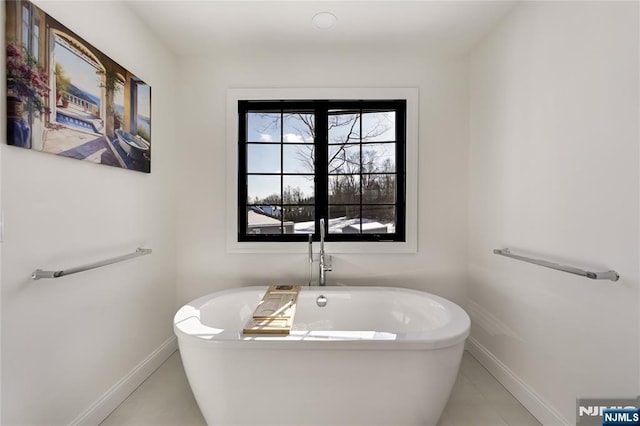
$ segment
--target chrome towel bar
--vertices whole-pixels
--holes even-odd
[[[137,248],[136,252],[105,260],[65,270],[53,271],[48,271],[37,269],[32,273],[32,279],[37,280],[43,278],[57,278],[101,267],[131,259],[142,256],[147,255],[152,253],[152,249]]]
[[[544,260],[536,259],[518,255],[511,253],[510,249],[506,248],[504,249],[494,249],[493,253],[529,263],[561,271],[566,272],[596,280],[603,279],[614,281],[618,281],[619,277],[618,273],[612,270],[604,272],[592,272],[583,270],[575,267],[563,265]]]

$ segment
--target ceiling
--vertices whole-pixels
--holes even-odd
[[[471,49],[519,0],[507,1],[392,1],[349,0],[345,1],[266,1],[215,1],[127,0],[131,9],[170,50],[179,55],[202,55],[204,51],[216,49],[230,50],[249,49],[367,48],[418,48],[450,53],[463,53]],[[312,26],[312,17],[319,12],[331,12],[339,18],[336,27],[330,30],[318,30]]]

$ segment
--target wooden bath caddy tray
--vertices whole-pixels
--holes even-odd
[[[295,285],[272,285],[268,289],[261,301],[256,308],[251,318],[243,330],[244,334],[262,335],[266,334],[277,335],[289,335],[295,314],[297,297],[301,286]]]

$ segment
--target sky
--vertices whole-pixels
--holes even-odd
[[[249,113],[247,120],[247,140],[253,142],[267,142],[263,144],[250,144],[248,149],[247,168],[248,173],[281,173],[281,146],[279,142],[283,139],[285,143],[292,143],[282,147],[282,156],[285,173],[313,173],[299,157],[307,158],[310,162],[310,156],[313,149],[313,140],[306,125],[301,120],[285,120],[285,126],[281,130],[280,114],[257,114]],[[248,197],[251,201],[255,197],[264,198],[275,193],[280,193],[280,176],[248,176]],[[299,187],[303,193],[309,196],[313,195],[313,178],[309,176],[287,176],[283,182],[285,188],[289,185],[293,188]],[[269,144],[268,142],[276,142],[279,144]]]
[[[61,63],[67,76],[71,79],[72,84],[81,89],[99,98],[101,95],[101,90],[99,86],[99,77],[96,73],[96,69],[91,65],[77,56],[60,43],[56,42],[55,49],[55,61]]]
[[[142,85],[141,83],[138,87],[138,114],[150,118],[151,116],[151,87],[148,85]]]
[[[248,144],[247,159],[247,173],[313,173],[305,162],[311,162],[313,147],[313,139],[307,125],[297,117],[290,116],[284,120],[284,126],[282,126],[279,113],[268,114],[262,113],[249,113],[247,119],[247,141],[256,143]],[[395,141],[395,112],[363,113],[362,130],[368,141]],[[248,199],[252,201],[255,197],[264,198],[275,193],[280,194],[280,176],[253,176],[249,175],[248,180]],[[313,178],[309,176],[284,176],[284,187],[300,188],[305,195],[313,195]],[[388,158],[395,164],[394,144],[365,145],[364,149],[376,151],[380,163]],[[337,126],[330,130],[329,139],[331,143],[341,143],[352,128],[350,124],[345,126]],[[358,117],[352,113],[339,116],[344,120]],[[352,153],[359,153],[359,144],[349,148]],[[356,119],[354,130],[359,134],[360,122]],[[312,115],[307,115],[307,121],[313,122]],[[330,149],[330,154],[336,150],[339,144]],[[281,170],[281,153],[283,164],[284,170]],[[285,144],[280,144],[281,139]]]

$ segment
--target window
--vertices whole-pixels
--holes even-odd
[[[30,8],[28,4],[24,4],[22,7],[22,15],[21,13],[22,19],[21,18],[22,26],[22,43],[24,48],[29,52],[29,39],[31,24],[31,13]]]
[[[326,241],[406,241],[406,100],[383,99],[348,101],[326,100],[304,101],[239,100],[237,104],[238,122],[238,144],[237,241],[306,241],[309,233],[319,239],[319,218],[327,218],[327,230]]]
[[[35,6],[26,3],[22,5],[21,12],[21,41],[24,49],[40,63],[40,31],[41,27],[39,14],[35,11]]]
[[[37,59],[36,60],[40,61],[40,21],[38,14],[34,14],[33,24],[32,31],[32,53],[33,57]]]

